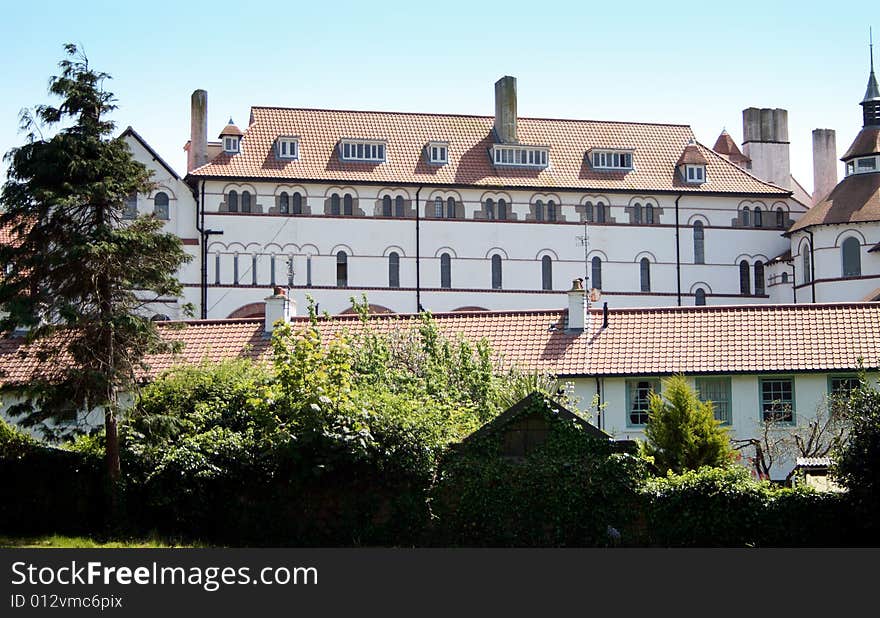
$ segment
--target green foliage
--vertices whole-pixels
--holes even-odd
[[[649,419],[645,430],[647,441],[645,448],[646,455],[652,458],[656,466],[664,473],[669,470],[678,473],[706,466],[727,466],[733,459],[734,455],[727,432],[716,419],[710,402],[701,402],[682,376],[674,376],[663,381],[663,396],[653,393],[650,397]]]
[[[7,459],[19,459],[25,455],[33,451],[38,445],[37,441],[6,422],[0,417],[0,458]]]
[[[844,416],[851,423],[848,441],[839,446],[834,455],[835,464],[833,471],[838,482],[848,489],[860,513],[871,525],[874,538],[880,537],[880,526],[878,518],[880,514],[880,393],[875,386],[869,384],[863,374],[860,387],[854,391],[846,401],[839,401],[835,412]]]
[[[37,346],[45,372],[31,380],[23,392],[26,400],[13,411],[24,416],[22,423],[47,427],[50,419],[63,421],[59,426],[72,426],[83,411],[104,407],[107,421],[108,471],[112,479],[119,476],[115,419],[121,391],[133,391],[145,355],[171,346],[159,336],[156,325],[144,315],[143,307],[152,299],[180,295],[182,288],[175,275],[179,267],[190,259],[176,235],[163,232],[163,223],[151,215],[126,224],[121,221],[125,197],[136,192],[147,193],[151,188],[149,169],[134,159],[123,137],[112,137],[114,123],[106,118],[115,108],[113,95],[102,87],[109,75],[92,70],[86,57],[73,45],[67,45],[60,75],[50,78],[49,94],[60,99],[58,106],[42,105],[22,114],[22,127],[27,133],[27,142],[4,155],[9,165],[8,178],[0,193],[0,225],[11,229],[16,241],[0,246],[0,262],[13,268],[0,282],[0,308],[7,313],[0,323],[4,331],[20,325],[29,326],[27,341],[45,343]]]
[[[775,487],[767,481],[753,481],[747,469],[739,465],[727,468],[703,468],[649,480],[641,490],[645,500],[647,544],[667,546],[733,547],[756,546],[819,546],[851,544],[857,541],[857,524],[849,515],[849,504],[841,494],[815,492],[804,487],[795,490]]]

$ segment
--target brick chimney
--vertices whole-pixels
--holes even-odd
[[[187,168],[188,172],[207,163],[207,93],[204,89],[194,90],[191,96],[191,135],[187,150]]]
[[[568,323],[566,328],[566,332],[584,332],[589,326],[590,317],[587,309],[587,304],[586,293],[583,284],[583,280],[579,278],[573,280],[572,288],[568,292]]]
[[[495,83],[495,118],[494,129],[499,140],[503,143],[517,143],[517,109],[516,78],[509,76],[504,76]]]
[[[288,297],[284,289],[280,286],[273,287],[273,294],[265,299],[265,322],[264,331],[266,335],[270,335],[273,331],[276,322],[280,320],[287,324],[296,312],[296,303]]]

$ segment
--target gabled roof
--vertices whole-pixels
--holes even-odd
[[[460,334],[474,342],[485,338],[500,361],[529,370],[566,376],[660,376],[678,373],[705,374],[848,371],[880,367],[880,305],[872,302],[829,304],[721,306],[624,309],[610,310],[608,328],[602,328],[602,311],[591,312],[593,328],[585,333],[566,332],[567,311],[515,311],[435,314],[437,325],[447,336]],[[143,376],[146,380],[175,365],[239,358],[269,361],[271,352],[262,319],[163,322],[158,325],[167,339],[181,341],[184,346],[181,353],[156,355],[146,358],[151,369]],[[7,384],[23,384],[48,368],[41,366],[35,350],[24,346],[21,338],[0,338],[0,380]],[[416,315],[372,315],[368,323],[381,332],[398,332],[418,324]],[[323,332],[328,335],[364,328],[358,316],[336,316],[319,320]],[[294,318],[294,329],[308,326],[308,318]]]
[[[566,408],[559,403],[535,391],[531,393],[484,425],[467,436],[462,440],[463,444],[479,438],[503,431],[505,427],[533,409],[546,409],[557,419],[572,421],[583,428],[589,435],[603,440],[610,441],[612,436],[593,425],[578,414]]]
[[[810,226],[828,224],[862,223],[880,221],[880,173],[870,173],[866,174],[852,174],[844,178],[823,201],[810,208],[786,233],[787,235]]]
[[[143,138],[143,137],[130,126],[128,126],[119,137],[131,136],[146,149],[156,162],[158,162],[165,170],[169,172],[174,179],[180,180],[179,176],[175,171]]]
[[[687,192],[786,196],[789,192],[752,176],[702,145],[698,147],[708,161],[709,182],[699,186],[682,181],[675,167],[683,145],[694,137],[690,127],[682,125],[528,118],[518,118],[517,132],[521,144],[549,144],[550,165],[542,170],[493,166],[488,151],[496,142],[493,116],[479,116],[252,107],[252,122],[244,134],[240,154],[221,154],[212,161],[190,173],[197,177],[440,185],[445,186],[492,186],[624,191]],[[387,160],[381,163],[341,162],[337,146],[343,137],[387,140]],[[590,148],[633,149],[633,171],[593,170],[585,154]],[[283,161],[274,156],[273,145],[279,135],[299,135],[300,159]],[[449,141],[449,163],[440,166],[427,163],[422,149],[431,140]]]
[[[727,157],[732,162],[738,165],[751,160],[743,154],[725,128],[718,137],[712,149],[716,152]]]

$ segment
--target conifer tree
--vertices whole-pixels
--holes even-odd
[[[41,105],[21,113],[21,126],[26,135],[26,143],[5,153],[9,173],[0,193],[0,224],[11,232],[14,242],[0,247],[0,263],[8,270],[0,282],[0,309],[6,313],[0,324],[4,331],[26,326],[29,348],[38,351],[42,370],[25,389],[23,402],[13,411],[22,416],[23,425],[39,425],[51,420],[70,427],[90,409],[103,410],[106,435],[106,458],[108,477],[113,483],[120,478],[117,420],[120,410],[120,394],[134,391],[145,354],[168,347],[143,309],[152,299],[179,296],[183,289],[176,277],[177,269],[189,259],[177,237],[162,231],[162,222],[151,215],[121,222],[126,195],[151,191],[150,171],[135,159],[123,138],[111,136],[116,126],[106,116],[116,108],[114,96],[102,87],[109,75],[92,70],[86,57],[74,44],[65,45],[66,58],[59,63],[60,75],[50,78],[49,93],[61,100],[58,105]]]
[[[645,431],[647,439],[644,452],[654,458],[655,465],[664,473],[670,470],[676,473],[697,469],[702,466],[725,466],[733,460],[733,452],[727,431],[715,417],[711,402],[702,402],[689,386],[683,376],[677,375],[663,381],[662,396],[652,392],[649,402],[649,416]]]

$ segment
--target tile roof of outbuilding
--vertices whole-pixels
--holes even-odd
[[[449,335],[460,334],[473,341],[485,338],[501,361],[526,369],[566,376],[656,376],[676,373],[711,374],[846,371],[880,366],[880,306],[874,303],[649,308],[610,310],[608,328],[602,328],[602,311],[591,312],[593,327],[588,333],[566,333],[566,311],[530,311],[447,313],[434,315],[440,330]],[[160,325],[166,337],[183,342],[182,353],[157,355],[147,358],[150,378],[176,365],[237,358],[269,360],[271,352],[261,319],[195,321]],[[32,350],[25,347],[21,338],[0,339],[0,370],[4,384],[26,383],[41,365]],[[373,315],[369,323],[382,332],[397,331],[417,323],[413,315]],[[364,328],[358,316],[336,316],[319,320],[323,332],[329,335]],[[293,328],[306,327],[308,318],[294,318]]]
[[[691,192],[774,195],[785,196],[788,191],[755,178],[720,155],[701,145],[697,146],[708,162],[707,183],[697,186],[682,181],[674,167],[679,156],[694,135],[689,125],[525,118],[518,118],[518,136],[521,144],[550,146],[550,164],[546,169],[496,168],[489,159],[489,150],[496,142],[493,116],[480,116],[254,107],[238,154],[222,153],[207,164],[192,171],[191,176],[198,177],[344,182],[371,182],[457,186],[520,187],[596,190]],[[337,144],[342,137],[387,140],[387,157],[384,163],[346,162],[339,159]],[[634,149],[633,171],[595,171],[585,154],[591,148]],[[299,136],[299,160],[281,160],[274,155],[273,145],[279,136]],[[427,164],[424,153],[426,143],[437,140],[449,141],[449,162],[444,165]]]
[[[852,174],[844,178],[828,195],[826,199],[811,208],[788,229],[787,234],[815,225],[875,222],[880,220],[880,173],[871,173],[867,174]]]

